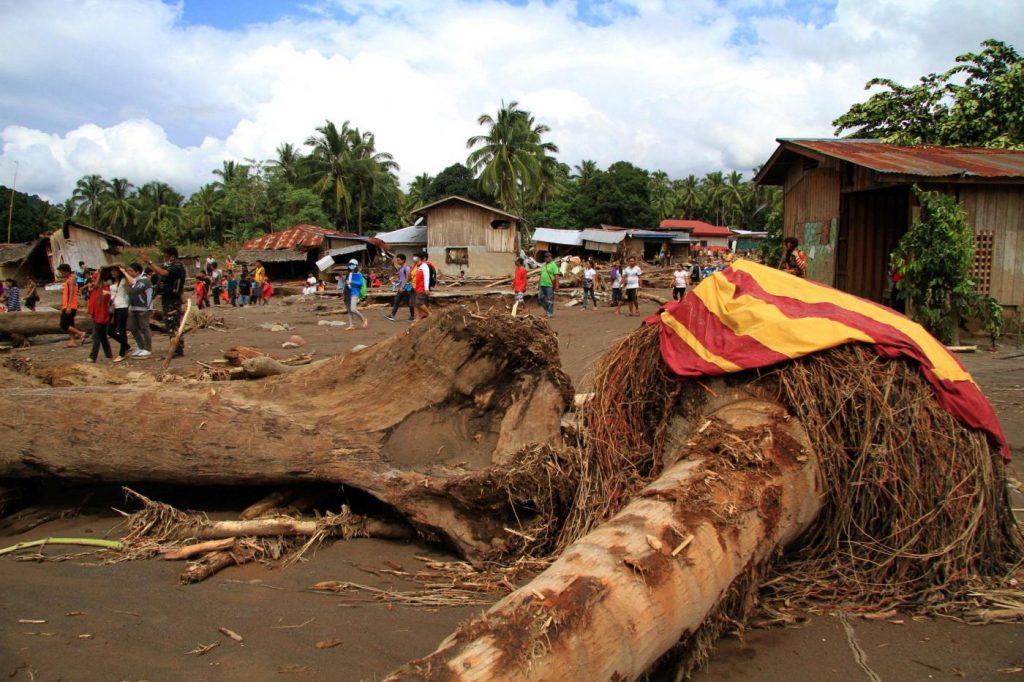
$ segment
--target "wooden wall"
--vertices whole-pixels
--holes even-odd
[[[1024,186],[984,186],[964,185],[959,188],[959,197],[969,222],[976,232],[983,230],[994,231],[989,293],[1004,306],[1024,306]]]
[[[836,287],[849,293],[878,302],[885,302],[890,285],[889,257],[910,225],[909,188],[903,186],[889,189],[847,193],[842,196],[837,255]]]
[[[428,247],[442,248],[452,246],[484,246],[490,252],[517,253],[518,235],[514,220],[510,227],[497,229],[491,226],[492,221],[502,219],[500,215],[482,208],[456,202],[452,202],[427,210],[427,231]]]
[[[800,248],[807,254],[808,278],[833,286],[836,278],[836,225],[839,218],[840,170],[827,165],[807,169],[795,164],[787,178],[784,190],[784,236],[795,236],[800,242]]]

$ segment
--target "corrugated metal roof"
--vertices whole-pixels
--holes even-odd
[[[315,225],[299,224],[290,229],[279,232],[272,232],[245,242],[241,248],[248,250],[261,250],[294,249],[304,247],[319,247],[327,235],[339,235],[341,234]]]
[[[307,261],[307,252],[296,249],[243,249],[238,252],[235,260],[239,262],[252,263],[259,261],[266,263]]]
[[[627,231],[612,231],[600,229],[586,229],[581,232],[581,240],[607,244],[620,244],[627,236]]]
[[[533,242],[541,242],[575,246],[582,246],[582,241],[581,232],[577,230],[559,229],[543,227],[539,227],[534,231],[533,238]]]
[[[923,146],[902,146],[887,144],[876,140],[784,139],[778,141],[787,146],[808,150],[850,162],[883,173],[929,177],[1020,178],[1024,178],[1024,151],[969,147]]]
[[[661,221],[660,226],[663,229],[679,229],[691,231],[691,235],[695,237],[723,237],[730,236],[731,232],[729,228],[724,226],[717,226],[698,220],[665,219]]]
[[[378,233],[376,237],[387,244],[426,244],[427,240],[427,230],[426,226],[419,225],[419,226],[414,225],[387,232]]]

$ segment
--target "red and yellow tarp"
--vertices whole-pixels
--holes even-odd
[[[769,366],[848,343],[871,343],[881,356],[889,358],[901,357],[916,360],[942,406],[966,425],[986,432],[999,446],[1004,459],[1009,461],[1010,452],[1001,426],[993,408],[958,359],[920,325],[886,307],[837,290],[830,287],[751,262],[741,260],[702,281],[679,302],[671,304],[645,321],[660,325],[660,350],[668,366],[681,377],[716,375]]]

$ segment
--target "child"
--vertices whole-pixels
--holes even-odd
[[[197,308],[202,309],[207,306],[206,291],[207,293],[206,280],[204,276],[199,276],[196,278],[195,295],[197,302]]]
[[[239,283],[232,269],[228,271],[226,289],[227,287],[228,302],[233,306],[237,306],[238,288]]]
[[[515,315],[519,306],[524,303],[526,288],[527,290],[527,272],[522,258],[515,259],[515,271],[513,281],[513,289],[515,297],[512,312],[513,318]]]
[[[248,274],[243,274],[241,280],[238,284],[238,306],[243,307],[250,303],[253,285]]]
[[[261,295],[261,299],[262,305],[267,305],[273,294],[273,288],[269,279],[266,279],[263,284]]]
[[[9,278],[5,280],[6,287],[4,291],[4,300],[8,312],[21,312],[21,301],[20,303],[21,292],[14,279]]]

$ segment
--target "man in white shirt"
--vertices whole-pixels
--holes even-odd
[[[597,305],[596,297],[594,292],[597,273],[595,263],[593,259],[589,259],[583,271],[583,288],[582,309],[588,309],[588,296],[596,310]]]
[[[628,266],[623,270],[623,274],[625,287],[625,297],[627,304],[627,314],[631,316],[639,315],[638,298],[638,292],[641,286],[641,281],[642,270],[637,264],[636,258],[631,256],[628,260]]]

